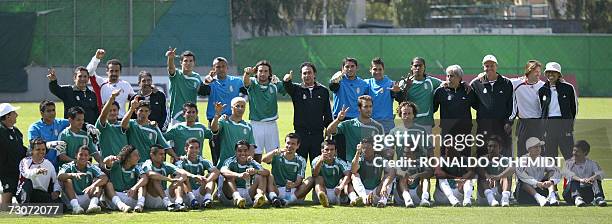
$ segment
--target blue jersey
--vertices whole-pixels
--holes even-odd
[[[359,114],[358,109],[358,105],[357,101],[358,97],[362,95],[366,95],[369,87],[367,83],[357,75],[355,79],[353,80],[348,79],[346,75],[344,75],[339,83],[339,88],[333,92],[333,106],[332,111],[333,117],[337,117],[338,113],[342,110],[343,106],[349,108],[346,114],[346,118],[356,118]]]
[[[365,80],[369,87],[368,91],[368,95],[371,96],[373,101],[372,116],[373,119],[378,121],[385,120],[390,120],[394,119],[393,108],[393,101],[390,88],[393,86],[393,81],[386,76],[385,75],[383,79],[379,81],[374,78],[370,78]]]
[[[217,102],[221,102],[221,104],[226,104],[226,105],[222,114],[231,115],[231,100],[234,98],[239,96],[239,91],[242,86],[243,88],[243,82],[242,77],[227,75],[225,79],[221,80],[220,79],[216,79],[211,83],[209,85],[211,89],[210,95],[208,97],[208,104],[206,114],[208,120],[212,120],[215,114],[214,105]]]
[[[54,119],[51,124],[47,124],[41,119],[30,126],[28,131],[29,135],[29,141],[38,138],[42,139],[46,142],[53,141],[57,141],[60,133],[69,126],[69,121],[66,119]],[[58,162],[57,157],[59,154],[56,149],[51,148],[46,152],[45,158],[51,162],[55,166],[57,172],[58,166]]]

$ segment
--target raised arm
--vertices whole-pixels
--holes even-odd
[[[211,130],[213,133],[217,133],[219,130],[219,119],[223,110],[223,109],[226,105],[219,102],[216,102],[215,105],[215,114],[210,126]]]
[[[174,63],[174,59],[176,55],[175,50],[176,52],[176,48],[172,48],[170,46],[165,55],[166,55],[167,59],[167,67],[168,75],[170,76],[174,76],[176,71],[176,68]]]
[[[337,128],[341,121],[344,119],[347,112],[349,108],[347,107],[343,107],[341,111],[338,114],[337,118],[331,122],[328,126],[326,130],[326,134],[328,135],[332,135],[337,133]]]
[[[109,111],[115,101],[116,97],[121,93],[121,89],[117,89],[113,90],[111,95],[109,99],[105,104],[99,117],[99,121],[101,125],[106,125]]]
[[[137,98],[135,98],[131,101],[130,106],[131,104],[130,108],[126,114],[122,119],[121,124],[121,126],[123,130],[127,130],[129,127],[129,122],[131,117],[137,109],[138,108],[140,103],[139,102]]]
[[[254,73],[255,69],[252,67],[246,67],[245,69],[244,67],[243,79],[243,83],[245,88],[246,88],[247,90],[251,83],[250,76],[251,75]]]

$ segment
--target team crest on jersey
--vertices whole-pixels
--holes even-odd
[[[87,138],[83,139],[83,141],[82,145],[87,145],[87,139],[85,139]]]
[[[198,84],[199,83],[195,82],[193,84],[194,89],[198,88]]]
[[[243,128],[243,132],[246,136],[247,132],[247,129],[245,128]]]
[[[80,97],[78,96],[76,96],[76,100],[79,101],[80,101]]]
[[[307,99],[306,94],[303,94],[303,99],[306,100]]]
[[[229,91],[232,92],[234,91],[233,86],[229,86]]]
[[[358,93],[360,92],[360,88],[358,87],[355,89],[357,94]]]
[[[273,88],[269,88],[269,91],[272,95],[274,93],[274,89]]]
[[[149,133],[149,139],[152,140],[153,138],[153,133]]]
[[[485,87],[483,90],[484,95],[485,94],[487,93],[487,89]]]

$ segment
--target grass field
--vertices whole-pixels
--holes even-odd
[[[214,222],[260,223],[267,222],[287,222],[291,223],[304,222],[310,223],[319,222],[339,223],[354,222],[375,222],[379,223],[408,221],[413,222],[470,222],[523,223],[566,222],[570,220],[575,220],[581,223],[611,223],[612,208],[608,207],[604,208],[595,207],[577,208],[570,206],[552,207],[518,206],[507,208],[474,207],[466,208],[441,207],[408,209],[400,207],[388,207],[383,209],[369,208],[336,207],[328,209],[307,201],[305,205],[280,209],[273,208],[256,210],[250,209],[244,210],[222,207],[218,203],[214,209],[202,211],[198,210],[185,213],[171,213],[163,211],[153,211],[142,214],[125,214],[117,212],[83,216],[76,216],[68,215],[61,217],[46,218],[42,217],[8,217],[0,214],[0,223],[24,223],[43,222],[48,223],[103,222],[108,223],[157,222],[161,223]],[[612,134],[608,129],[612,126],[612,114],[608,110],[607,105],[612,105],[612,98],[580,98],[578,118],[575,135],[577,139],[587,139],[592,145],[591,158],[596,159],[607,173],[612,172],[612,160],[610,142]],[[13,103],[20,107],[17,126],[27,138],[27,130],[29,125],[40,118],[37,103]],[[279,107],[279,138],[283,139],[284,135],[293,129],[292,124],[293,108],[290,101],[281,101]],[[612,197],[612,181],[604,181],[604,189],[607,198]],[[200,119],[205,120],[206,103],[200,101]],[[60,102],[57,107],[58,118],[63,114],[63,108]],[[205,158],[210,158],[210,152],[208,147],[205,143]],[[308,167],[307,176],[311,172]]]

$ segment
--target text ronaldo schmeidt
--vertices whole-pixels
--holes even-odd
[[[393,168],[406,168],[429,167],[433,168],[436,167],[462,167],[466,168],[485,167],[555,167],[560,167],[563,157],[539,157],[535,158],[527,157],[520,157],[516,158],[510,157],[495,157],[491,158],[483,157],[478,158],[472,157],[422,157],[415,159],[405,157],[401,157],[397,159],[386,159],[382,157],[375,157],[373,161],[374,166],[378,167]]]

